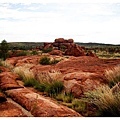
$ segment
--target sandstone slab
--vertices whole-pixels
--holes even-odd
[[[73,110],[63,106],[56,103],[52,102],[52,100],[47,99],[40,95],[29,90],[25,88],[22,88],[14,90],[9,90],[5,92],[18,103],[22,106],[26,108],[27,110],[31,111],[32,115],[38,117],[53,117],[51,116],[62,117],[74,116],[78,117],[76,116],[81,116],[81,115]]]

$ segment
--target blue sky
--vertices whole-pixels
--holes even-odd
[[[46,42],[53,42],[55,38],[59,38],[62,37],[66,39],[72,38],[77,42],[96,42],[101,43],[120,44],[120,3],[119,1],[115,2],[103,2],[76,2],[75,0],[71,2],[50,2],[46,2],[34,0],[27,0],[27,2],[21,0],[21,1],[14,2],[11,0],[7,1],[5,0],[2,2],[0,2],[0,40],[1,42],[4,38],[5,39],[9,42]]]

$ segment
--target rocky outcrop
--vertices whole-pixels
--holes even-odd
[[[78,57],[79,56],[88,56],[95,57],[97,56],[90,51],[91,52],[87,53],[85,51],[85,47],[80,47],[79,45],[75,44],[73,39],[69,39],[67,40],[63,38],[58,38],[52,43],[44,43],[43,49],[46,50],[47,49],[60,50],[66,53],[63,54],[65,55]]]
[[[32,92],[32,91],[25,88],[19,88],[21,89],[11,90],[6,91],[7,95],[9,95],[11,97],[18,103],[27,109],[27,110],[31,111],[32,115],[36,116],[37,117],[63,117],[67,116],[65,117],[72,116],[70,117],[77,116],[75,117],[81,116],[81,115],[73,110],[53,102],[51,101],[53,100],[46,99],[42,96],[36,93]]]

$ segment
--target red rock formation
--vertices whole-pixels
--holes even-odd
[[[76,57],[81,56],[85,56],[85,51],[79,46],[75,44],[71,44],[67,50],[66,50],[64,55],[75,56]]]
[[[54,48],[53,47],[52,43],[50,43],[46,44],[43,48],[45,50],[50,48]],[[44,44],[45,44],[45,43],[44,42]]]

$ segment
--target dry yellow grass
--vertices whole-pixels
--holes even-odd
[[[116,84],[120,81],[120,66],[117,66],[113,68],[105,71],[105,75],[108,81],[110,87],[114,86]]]
[[[120,107],[119,109],[120,103],[120,94],[116,93],[118,94],[114,94],[110,88],[109,86],[105,85],[103,86],[102,86],[93,91],[88,91],[90,92],[85,93],[86,98],[87,96],[87,101],[92,103],[96,105],[97,106],[101,116],[119,116],[120,114]]]

